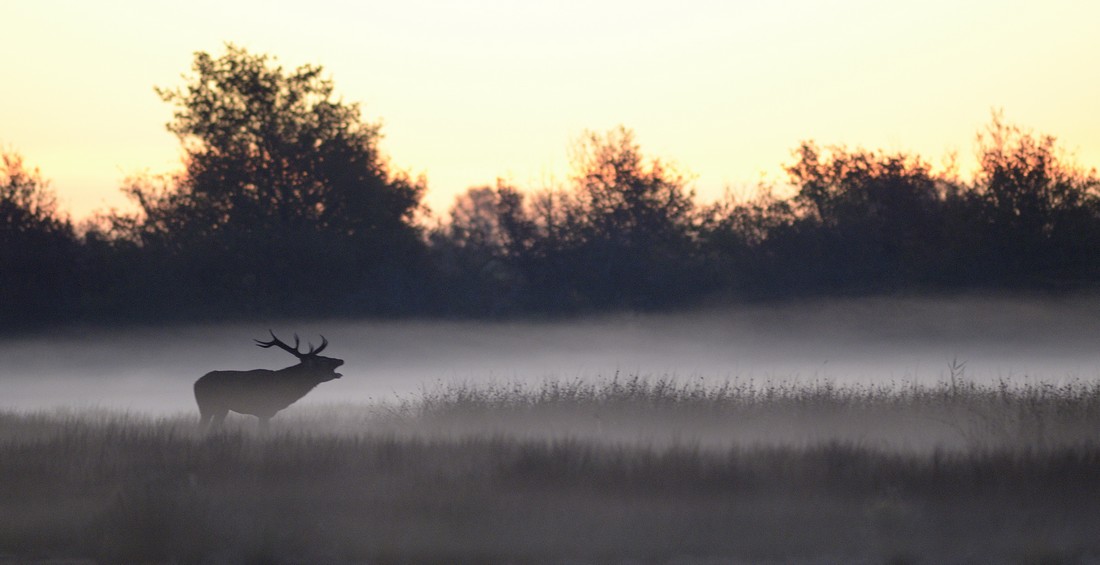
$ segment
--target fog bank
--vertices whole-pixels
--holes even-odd
[[[1100,379],[1100,358],[1094,345],[1100,332],[1100,299],[1091,296],[1070,298],[1001,297],[856,299],[718,308],[675,314],[620,314],[565,321],[429,321],[260,323],[136,328],[121,330],[70,328],[44,336],[0,340],[0,409],[22,409],[99,406],[148,413],[194,411],[191,385],[200,375],[215,369],[282,368],[296,361],[284,352],[253,347],[252,338],[266,338],[269,326],[286,341],[294,332],[317,345],[322,333],[331,343],[324,354],[345,359],[344,378],[323,384],[301,402],[379,402],[412,397],[424,386],[457,381],[611,378],[615,373],[709,379],[832,381],[839,383],[903,382],[932,383],[946,378],[953,358],[965,363],[965,377],[982,382],[1030,379],[1051,381]]]

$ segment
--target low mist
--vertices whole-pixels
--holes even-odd
[[[716,308],[689,313],[603,316],[577,320],[507,321],[282,322],[104,330],[81,328],[0,343],[4,369],[0,395],[0,563],[60,557],[99,563],[390,563],[394,562],[651,563],[1080,563],[1100,554],[1095,535],[1100,528],[1100,456],[1095,438],[1100,419],[1100,372],[1093,344],[1100,306],[1089,298],[970,297],[953,299],[882,298]],[[342,378],[323,383],[266,425],[234,415],[217,431],[201,430],[191,386],[200,375],[215,369],[281,368],[297,362],[287,351],[255,347],[271,327],[283,340],[329,341],[323,355],[345,359]]]
[[[161,414],[195,410],[191,386],[199,376],[216,369],[282,368],[296,361],[284,352],[256,348],[252,339],[267,337],[269,328],[288,341],[295,334],[318,345],[321,333],[331,342],[325,354],[345,359],[344,378],[321,385],[299,404],[342,403],[380,403],[411,398],[438,384],[611,378],[616,374],[687,379],[854,384],[905,383],[932,384],[946,379],[953,361],[967,379],[984,384],[1000,380],[1091,381],[1100,378],[1100,361],[1094,343],[1100,332],[1100,304],[1088,297],[1065,298],[971,297],[947,299],[889,298],[840,300],[717,308],[677,314],[621,314],[571,320],[482,322],[465,321],[287,322],[112,329],[70,328],[50,335],[0,340],[0,355],[5,361],[0,409],[33,410],[60,407],[98,407]]]

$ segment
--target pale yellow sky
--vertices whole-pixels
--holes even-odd
[[[178,169],[179,143],[164,128],[172,109],[154,95],[153,86],[179,86],[196,50],[220,54],[225,40],[277,56],[286,68],[312,62],[324,66],[345,100],[362,102],[365,118],[384,123],[383,148],[397,166],[429,178],[428,205],[444,213],[457,192],[503,177],[525,188],[538,188],[568,175],[568,144],[586,129],[605,130],[621,124],[634,129],[646,153],[668,159],[694,174],[702,198],[713,199],[727,186],[749,187],[763,174],[776,180],[799,140],[916,152],[935,161],[955,150],[964,162],[972,157],[974,135],[1000,107],[1010,122],[1054,135],[1087,166],[1100,165],[1100,33],[1100,2],[1059,0],[1016,2],[1010,0],[895,2],[860,0],[809,1],[607,0],[526,2],[517,0],[371,2],[86,1],[3,1],[0,40],[0,147],[16,150],[51,179],[65,209],[79,219],[97,210],[128,205],[118,190],[127,175]]]

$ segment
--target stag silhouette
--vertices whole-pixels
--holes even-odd
[[[323,335],[321,345],[315,349],[310,342],[308,352],[299,352],[299,337],[294,334],[294,348],[278,339],[272,331],[270,341],[254,340],[257,346],[264,348],[278,347],[290,353],[299,359],[299,364],[279,370],[258,369],[245,371],[212,371],[199,378],[194,385],[194,392],[200,413],[200,426],[204,431],[220,427],[229,411],[257,416],[259,420],[259,428],[266,431],[270,420],[275,414],[301,398],[319,384],[343,376],[334,370],[345,361],[319,355],[329,344]]]

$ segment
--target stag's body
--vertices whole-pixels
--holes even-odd
[[[229,411],[258,416],[261,429],[266,429],[270,419],[277,413],[301,398],[318,385],[342,376],[334,370],[343,364],[342,360],[318,355],[327,345],[327,339],[315,350],[311,345],[308,353],[298,353],[298,339],[295,335],[295,347],[291,348],[277,339],[272,332],[272,342],[256,342],[261,347],[277,346],[297,356],[301,363],[279,370],[260,369],[245,371],[212,371],[201,377],[195,382],[194,391],[200,414],[200,426],[204,429],[221,426]]]

